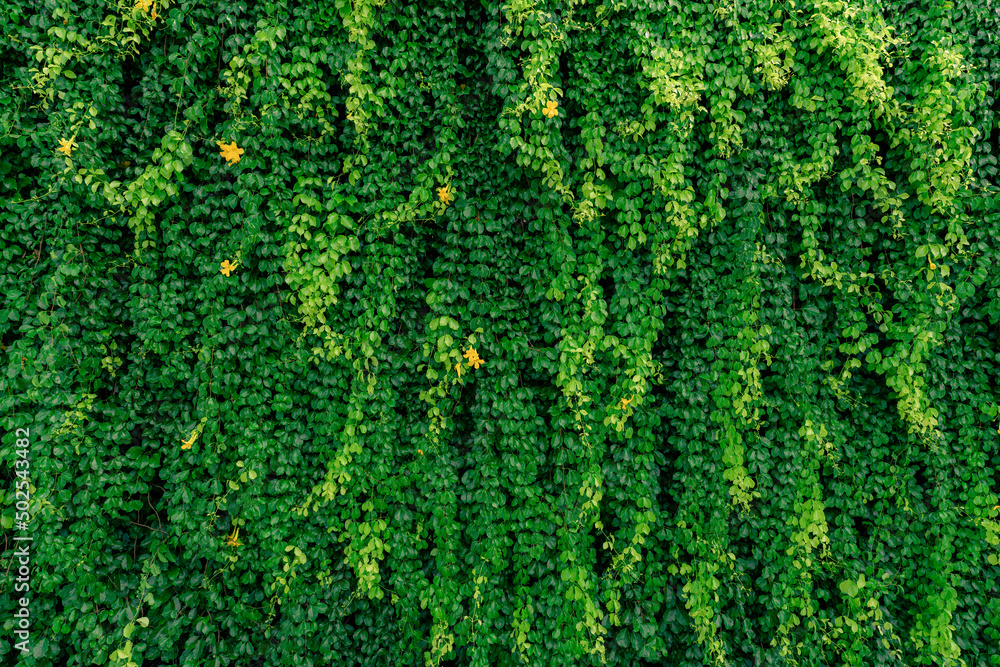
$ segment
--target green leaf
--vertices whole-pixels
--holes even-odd
[[[839,584],[839,588],[841,592],[851,597],[855,597],[859,594],[859,589],[857,585],[854,581],[849,580],[845,580]]]

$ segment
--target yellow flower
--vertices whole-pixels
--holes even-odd
[[[619,407],[619,409],[624,410],[632,400],[631,398],[625,399],[627,398],[623,398]]]
[[[459,362],[454,365],[460,379],[462,371],[462,366],[461,362]]]
[[[68,156],[72,153],[71,152],[77,145],[72,138],[68,140],[66,139],[59,139],[60,147],[55,150],[63,153]]]
[[[135,7],[137,9],[139,9],[148,13],[150,8],[152,4],[151,0],[137,0]]]
[[[477,352],[475,348],[471,348],[463,355],[468,361],[468,365],[473,368],[478,369],[480,365],[485,362],[479,357]]]
[[[446,185],[438,190],[439,199],[448,206],[452,198],[452,194],[450,190],[450,185]]]
[[[181,440],[182,444],[181,449],[186,450],[191,449],[192,445],[196,440],[198,436],[197,428],[190,436],[189,440]]]
[[[242,544],[238,539],[239,528],[238,527],[234,529],[234,534],[226,536],[226,545],[232,547],[238,547],[242,545]]]
[[[228,261],[230,260],[226,260],[221,263],[221,271],[224,275],[228,277],[231,273],[237,266],[237,264],[233,264]]]
[[[241,155],[246,151],[242,148],[238,148],[235,141],[227,145],[222,142],[217,142],[217,145],[221,148],[220,155],[226,159],[230,164],[234,164],[240,161]]]
[[[558,115],[557,106],[557,101],[548,101],[545,108],[542,113],[550,118],[554,117]]]
[[[423,453],[422,449],[418,449],[418,454],[422,456],[423,454]]]

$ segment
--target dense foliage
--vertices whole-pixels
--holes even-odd
[[[994,0],[851,0],[390,2],[4,0],[0,5],[0,271],[2,359],[4,586],[1,654],[34,665],[844,665],[1000,665],[1000,388],[1000,197],[999,182],[1000,10]],[[31,535],[28,653],[15,649],[16,613],[14,536]]]

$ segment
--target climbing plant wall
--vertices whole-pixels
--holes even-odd
[[[1,655],[32,665],[662,665],[1000,665],[1000,270],[1000,124],[1000,8],[993,0],[603,1],[566,0],[253,2],[0,0],[0,290],[3,576]]]

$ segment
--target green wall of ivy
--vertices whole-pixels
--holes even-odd
[[[3,586],[0,655],[31,665],[692,665],[745,666],[1000,665],[1000,269],[1000,101],[1000,9],[994,0],[466,1],[0,1],[0,237]],[[31,534],[29,652],[16,651],[13,536]],[[20,527],[16,503],[26,482],[31,496],[27,528]]]

